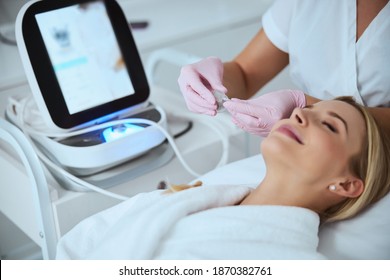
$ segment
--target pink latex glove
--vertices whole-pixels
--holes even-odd
[[[213,92],[218,91],[226,95],[227,89],[222,85],[223,73],[223,64],[219,58],[213,57],[209,57],[196,63],[182,67],[178,82],[179,86],[189,110],[193,112],[215,116],[217,112],[217,104],[216,99],[213,94]]]
[[[305,95],[302,91],[296,90],[291,90],[282,90],[268,93],[254,99],[248,100],[242,100],[234,98],[223,103],[223,105],[229,112],[232,116],[232,120],[237,126],[250,133],[265,137],[268,135],[272,127],[278,120],[289,117],[294,109],[294,108],[298,107],[302,108],[306,106],[306,100]]]

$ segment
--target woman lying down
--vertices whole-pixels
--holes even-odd
[[[390,185],[390,154],[388,144],[383,138],[371,116],[361,107],[348,98],[334,100],[321,102],[303,109],[295,109],[290,118],[277,122],[268,137],[260,144],[266,167],[266,175],[255,189],[242,185],[201,186],[170,194],[162,190],[140,194],[120,204],[84,220],[61,239],[58,245],[57,259],[324,259],[317,251],[319,224],[350,218],[380,199],[389,191]]]

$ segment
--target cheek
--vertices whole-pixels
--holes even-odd
[[[275,137],[270,136],[264,139],[261,144],[261,150],[264,157],[267,161],[276,161],[293,169],[304,177],[310,177],[312,179],[318,179],[322,177],[327,177],[336,174],[347,165],[346,147],[335,137],[333,137],[321,132],[318,132],[311,136],[309,141],[303,145],[298,145],[293,142],[289,142],[282,138],[274,136]]]
[[[344,155],[346,151],[346,147],[345,146],[342,142],[337,136],[329,135],[328,133],[324,133],[320,132],[315,134],[311,137],[311,144],[309,148],[312,150],[312,153],[317,155],[317,157],[326,157],[330,155],[331,154],[333,154],[333,157],[342,156]]]
[[[305,150],[306,157],[305,168],[314,174],[332,175],[336,174],[345,167],[348,161],[348,157],[346,153],[346,147],[341,143],[339,139],[325,135],[317,134],[315,138],[313,138],[313,145],[308,145],[306,152]]]

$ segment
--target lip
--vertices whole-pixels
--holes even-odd
[[[304,144],[302,138],[296,130],[292,126],[288,125],[283,125],[279,127],[275,130],[285,135],[294,140],[298,143],[302,145]]]

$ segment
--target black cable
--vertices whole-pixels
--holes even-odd
[[[193,126],[193,122],[192,121],[188,121],[186,128],[174,135],[172,135],[172,138],[176,139],[182,136],[191,130]],[[163,143],[165,144],[169,142],[168,141],[166,138]]]
[[[192,121],[188,121],[187,127],[180,132],[174,135],[173,134],[173,138],[175,138],[175,139],[180,137],[182,136],[191,130],[193,126],[193,122]]]

